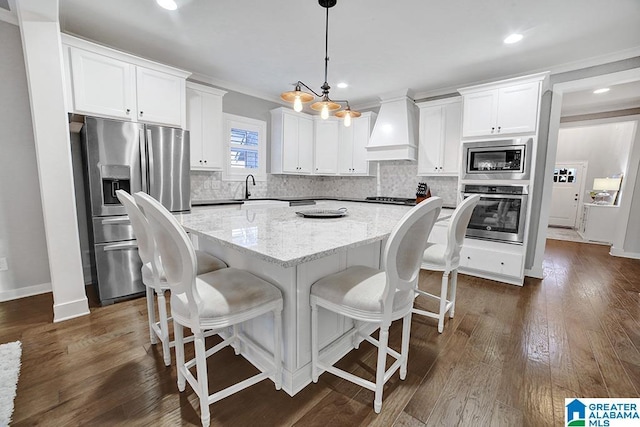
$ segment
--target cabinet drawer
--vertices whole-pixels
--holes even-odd
[[[461,250],[461,266],[465,268],[486,272],[492,274],[496,274],[508,276],[520,277],[523,263],[523,258],[522,254],[495,251],[487,249],[471,248],[463,246]]]

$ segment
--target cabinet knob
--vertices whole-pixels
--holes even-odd
[[[199,160],[199,163],[201,164],[204,162],[201,160]]]
[[[500,262],[501,265],[504,265],[504,262]]]
[[[467,259],[469,260],[472,258],[469,256],[467,256]]]
[[[501,127],[499,125],[497,129],[498,133],[501,131]]]
[[[143,116],[143,111],[140,111],[140,116]]]
[[[444,168],[442,166],[438,168],[441,170]]]
[[[130,113],[130,109],[127,108],[126,110],[126,114],[129,115]]]
[[[434,167],[434,170],[437,171],[438,167]]]
[[[495,129],[495,127],[492,127],[491,129],[491,133],[494,133]]]
[[[204,160],[204,163],[207,164],[207,160]]]

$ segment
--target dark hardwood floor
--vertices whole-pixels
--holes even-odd
[[[382,412],[376,416],[372,409],[373,393],[327,374],[292,398],[267,380],[211,406],[212,425],[235,426],[319,426],[334,425],[425,426],[547,426],[564,424],[564,397],[640,397],[640,261],[611,257],[606,246],[547,240],[543,281],[527,279],[523,288],[460,275],[456,318],[446,321],[444,334],[437,333],[435,320],[413,316],[408,378],[401,382],[396,374],[385,387]],[[92,306],[91,315],[60,323],[52,324],[52,296],[47,294],[0,304],[0,343],[22,340],[23,355],[12,426],[125,425],[200,425],[197,400],[189,385],[184,393],[177,392],[175,368],[163,366],[161,351],[149,343],[144,298],[104,307]],[[250,364],[227,349],[210,359],[210,387],[219,388],[255,371]],[[340,361],[341,367],[373,377],[376,356],[371,346],[365,343]],[[421,288],[436,288],[440,282],[438,274],[422,272]],[[394,323],[391,333],[392,344],[398,348],[400,327]]]

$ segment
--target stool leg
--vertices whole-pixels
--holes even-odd
[[[155,317],[155,299],[154,290],[150,286],[146,286],[146,297],[148,317],[149,329],[150,335],[150,339],[151,343],[155,345],[158,341],[158,339],[153,326],[156,322]]]
[[[176,359],[177,381],[179,392],[185,391],[186,379],[182,370],[185,369],[184,350],[184,335],[183,326],[174,321],[174,329],[175,345]]]
[[[403,317],[402,343],[401,346],[401,351],[402,361],[400,369],[400,379],[403,380],[406,378],[408,361],[408,356],[410,336],[411,322],[412,312]]]
[[[157,295],[159,319],[161,334],[160,338],[162,343],[163,353],[164,362],[166,366],[171,366],[171,356],[169,338],[168,321],[166,305],[165,292],[164,290],[158,290]]]
[[[386,369],[386,361],[388,341],[388,333],[389,325],[381,325],[379,335],[377,364],[376,371],[376,386],[374,404],[374,410],[376,413],[380,413],[382,405],[382,400],[384,381],[384,377]]]
[[[194,332],[195,337],[194,342],[196,358],[197,381],[199,390],[198,394],[199,398],[201,414],[201,419],[203,427],[208,427],[210,424],[210,418],[208,384],[208,380],[206,360],[206,355],[205,340],[201,329]]]
[[[312,381],[317,384],[318,378],[318,366],[317,366],[319,354],[318,343],[318,320],[317,305],[311,302],[311,340],[312,350],[311,354],[312,358]]]
[[[451,305],[450,313],[450,318],[454,318],[455,305],[456,301],[457,283],[458,270],[456,269],[452,271],[451,280],[451,287],[450,291],[451,295],[450,297]]]
[[[449,271],[445,271],[442,277],[440,297],[440,303],[438,321],[438,332],[442,334],[444,326],[445,309],[447,300],[448,288],[449,275]]]

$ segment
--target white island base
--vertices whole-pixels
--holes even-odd
[[[343,270],[352,265],[362,265],[379,268],[381,245],[380,241],[348,249],[289,267],[266,261],[219,244],[212,240],[200,238],[198,242],[201,249],[225,260],[229,266],[246,270],[274,284],[282,291],[284,300],[283,317],[283,370],[282,387],[292,397],[311,382],[311,313],[309,301],[310,288],[313,283],[326,275]],[[319,308],[319,331],[321,348],[338,338],[353,327],[352,320]],[[270,315],[265,315],[244,324],[242,331],[271,353],[273,349],[273,320]],[[241,354],[255,365],[262,368],[268,366],[259,353],[244,349]],[[338,360],[352,349],[351,341],[348,340],[332,349],[332,359]]]

